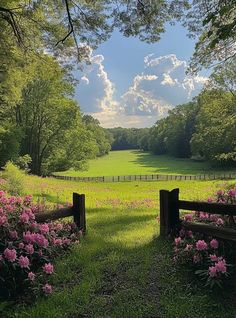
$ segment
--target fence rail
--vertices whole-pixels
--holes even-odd
[[[179,189],[175,189],[171,191],[164,190],[160,190],[160,234],[163,238],[168,236],[181,226],[189,230],[196,232],[202,233],[223,239],[231,240],[232,241],[236,241],[236,231],[235,224],[233,218],[236,214],[236,205],[228,204],[217,203],[199,202],[187,201],[179,200]],[[213,225],[204,224],[195,222],[183,221],[180,218],[179,209],[185,210],[198,211],[206,212],[212,214],[216,214],[227,215],[230,219],[233,226],[232,228],[225,228],[217,227]]]
[[[188,180],[221,180],[236,179],[236,173],[230,173],[226,174],[213,174],[191,175],[171,175],[155,174],[141,175],[143,174],[137,175],[130,175],[112,176],[108,176],[86,177],[64,176],[52,174],[52,176],[57,179],[67,180],[72,181],[79,181],[112,182],[135,181],[155,181],[162,180],[160,181],[177,180],[181,181]]]
[[[73,193],[73,203],[72,207],[58,209],[56,210],[45,212],[36,213],[35,216],[36,221],[40,223],[47,221],[55,220],[66,217],[73,216],[75,224],[77,225],[78,229],[83,231],[85,234],[86,230],[86,226],[85,207],[85,195],[83,194]]]

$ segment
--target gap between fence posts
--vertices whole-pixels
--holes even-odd
[[[171,191],[164,190],[160,190],[160,236],[165,237],[172,233],[180,223],[179,214],[179,209],[178,205],[179,197],[179,189],[175,189]]]
[[[78,228],[83,231],[84,234],[86,231],[86,226],[85,207],[85,196],[86,195],[82,194],[73,193],[73,208],[72,206],[73,211],[74,221]]]

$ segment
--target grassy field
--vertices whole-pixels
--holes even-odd
[[[231,318],[236,317],[235,302],[211,293],[205,289],[200,289],[188,274],[175,269],[172,262],[172,246],[170,242],[161,240],[158,236],[159,228],[156,218],[158,212],[159,200],[158,193],[160,189],[167,189],[180,188],[180,198],[185,199],[207,199],[215,190],[224,187],[223,182],[211,181],[187,181],[179,182],[173,181],[161,182],[85,183],[68,182],[46,178],[26,177],[27,192],[33,194],[36,200],[46,198],[49,202],[60,203],[71,200],[73,191],[86,194],[87,234],[79,246],[74,247],[73,250],[56,262],[56,275],[51,278],[55,291],[53,295],[47,298],[39,298],[37,302],[31,306],[6,306],[1,317],[35,318],[117,318],[196,318],[200,317],[211,318]]]
[[[212,168],[208,163],[193,161],[189,159],[181,159],[169,157],[164,155],[160,156],[156,156],[146,152],[142,152],[134,150],[127,150],[123,151],[113,151],[109,153],[109,155],[96,159],[90,161],[88,171],[79,171],[69,170],[65,172],[58,172],[57,175],[74,176],[89,176],[93,177],[98,176],[113,176],[124,175],[147,174],[156,174],[193,175],[207,173],[213,173],[236,172],[236,169],[232,170],[217,169]]]

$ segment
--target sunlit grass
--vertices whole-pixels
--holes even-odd
[[[58,173],[59,175],[72,176],[88,176],[92,177],[99,176],[115,176],[149,174],[158,174],[189,175],[194,175],[208,173],[212,174],[217,173],[219,174],[224,173],[236,172],[236,169],[226,169],[214,168],[205,162],[198,162],[188,159],[175,158],[165,155],[157,156],[147,152],[143,152],[136,150],[126,150],[122,151],[112,151],[108,155],[89,161],[89,169],[86,171],[78,171],[70,170]]]
[[[29,176],[26,179],[27,192],[34,194],[36,200],[45,196],[52,203],[71,201],[73,191],[86,194],[86,210],[88,231],[80,245],[73,247],[72,251],[57,260],[55,265],[56,275],[50,279],[54,287],[54,294],[47,298],[39,298],[34,305],[28,306],[9,307],[4,313],[2,317],[35,318],[75,318],[79,317],[100,318],[146,318],[150,317],[171,318],[229,318],[236,317],[236,313],[231,305],[221,302],[207,291],[198,289],[185,274],[175,270],[173,266],[171,253],[172,247],[170,242],[159,238],[159,226],[156,220],[159,208],[159,189],[167,189],[180,188],[180,196],[184,199],[206,199],[217,189],[222,186],[222,182],[212,181],[188,181],[180,182],[174,181],[160,182],[94,183],[67,182],[48,178],[40,178]]]

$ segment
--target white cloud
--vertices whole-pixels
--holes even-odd
[[[97,118],[104,127],[112,127],[116,126],[129,127],[143,127],[153,125],[157,119],[167,116],[168,110],[179,104],[187,102],[200,91],[207,78],[202,76],[194,76],[186,75],[187,62],[177,58],[175,54],[171,54],[164,56],[156,57],[155,54],[150,54],[144,57],[144,65],[143,72],[134,77],[131,85],[127,89],[125,93],[117,100],[115,96],[117,92],[114,84],[109,77],[104,65],[104,56],[100,54],[94,56],[91,49],[89,56],[90,64],[84,66],[83,73],[80,78],[80,84],[77,91],[77,96],[83,112],[88,113]]]
[[[179,104],[187,102],[200,91],[207,78],[200,76],[194,76],[186,75],[187,66],[187,62],[178,59],[175,54],[171,54],[159,57],[155,57],[155,54],[150,54],[144,58],[144,72],[140,75],[135,76],[133,83],[122,97],[122,103],[127,115],[137,115],[141,116],[149,115],[156,116],[156,119],[163,117],[167,114],[168,110]]]

